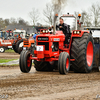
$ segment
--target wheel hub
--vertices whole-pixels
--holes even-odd
[[[30,67],[31,63],[30,56],[28,56],[27,59],[27,66]]]
[[[23,47],[23,43],[22,41],[19,45],[19,47]]]
[[[66,64],[66,69],[68,69],[69,65],[69,59],[67,57]]]
[[[93,59],[93,45],[91,41],[90,41],[87,46],[87,50],[86,55],[87,63],[89,67],[92,65]]]
[[[0,48],[0,52],[3,52],[4,50],[4,48]]]

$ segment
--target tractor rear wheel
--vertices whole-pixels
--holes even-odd
[[[71,63],[72,65],[72,67],[75,73],[76,72],[87,73],[91,72],[92,68],[93,68],[93,64],[94,52],[94,44],[92,36],[90,33],[84,33],[82,37],[80,38],[74,38],[73,41],[71,51],[71,58],[76,60]]]
[[[25,73],[28,73],[31,69],[32,64],[32,60],[30,58],[30,52],[28,50],[26,51],[23,50],[21,53],[19,62],[20,68],[21,71]]]
[[[34,66],[37,72],[38,71],[53,71],[53,67],[49,62],[45,62],[39,61],[34,60]]]
[[[21,53],[23,45],[23,39],[19,40],[16,44],[16,49],[19,54]]]
[[[12,47],[15,52],[18,53],[18,51],[16,49],[16,45],[12,44]]]
[[[69,72],[70,66],[70,58],[68,53],[66,52],[62,52],[59,57],[58,64],[59,73],[61,74],[65,74],[65,75]]]
[[[19,55],[22,51],[24,49],[22,48],[24,47],[19,47],[18,50]]]

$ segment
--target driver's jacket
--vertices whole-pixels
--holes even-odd
[[[64,23],[61,25],[62,24],[56,25],[56,30],[58,30],[58,29],[62,31],[63,31],[63,32],[65,35],[65,37],[68,37],[70,33],[68,27],[68,25]],[[59,27],[62,26],[62,28]]]

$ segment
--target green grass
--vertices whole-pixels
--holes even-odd
[[[2,65],[0,65],[0,67],[18,67],[20,65],[18,64],[8,65],[4,64]]]
[[[14,50],[10,49],[9,50],[5,50],[6,53],[14,53]]]
[[[0,59],[0,63],[6,63],[10,61],[17,60],[15,59]]]

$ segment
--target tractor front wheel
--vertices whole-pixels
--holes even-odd
[[[21,53],[19,61],[20,69],[22,72],[27,73],[31,70],[32,62],[32,60],[30,58],[30,52],[28,51],[23,50]]]
[[[5,52],[5,48],[4,47],[0,47],[0,52],[3,53]]]
[[[65,74],[65,75],[69,72],[70,66],[70,58],[68,53],[66,52],[62,52],[59,57],[58,64],[59,73],[61,74]]]

